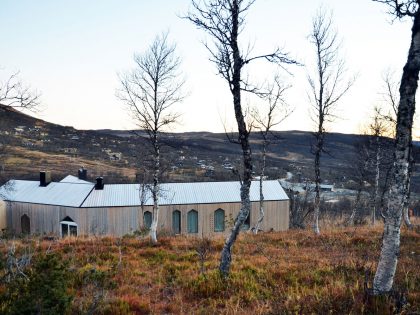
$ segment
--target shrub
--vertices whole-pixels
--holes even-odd
[[[41,254],[34,257],[33,265],[27,270],[26,277],[17,277],[10,282],[0,296],[1,306],[0,310],[4,314],[65,314],[68,310],[73,297],[68,292],[68,287],[70,279],[68,266],[58,254]]]

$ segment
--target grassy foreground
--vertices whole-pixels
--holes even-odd
[[[148,240],[134,237],[114,238],[71,238],[63,240],[50,240],[35,238],[3,241],[0,246],[3,281],[12,242],[16,247],[16,257],[28,252],[32,253],[32,261],[37,261],[37,256],[54,255],[59,258],[67,272],[67,284],[64,289],[69,301],[66,307],[69,314],[275,314],[392,314],[399,303],[395,297],[373,298],[365,295],[365,279],[372,279],[379,253],[382,227],[376,228],[360,227],[336,229],[322,232],[321,236],[316,236],[310,231],[291,231],[279,233],[243,234],[235,245],[231,276],[227,279],[221,279],[217,271],[219,254],[223,245],[223,239],[214,239],[209,243],[186,237],[162,237],[158,246],[152,246]],[[420,314],[420,229],[409,231],[403,227],[401,242],[401,250],[396,279],[396,288],[402,295],[399,300],[406,300],[405,306],[398,311],[403,314]],[[5,295],[13,299],[13,294],[7,295],[8,285],[4,280],[0,285],[1,304],[5,313]]]

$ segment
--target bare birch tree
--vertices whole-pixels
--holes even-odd
[[[313,20],[311,33],[309,37],[311,43],[315,49],[316,55],[316,70],[314,74],[309,74],[308,79],[311,89],[310,96],[313,112],[313,119],[317,125],[317,129],[313,134],[315,140],[311,148],[314,158],[315,184],[314,216],[313,223],[313,229],[316,234],[320,234],[319,223],[320,201],[320,186],[321,182],[320,163],[322,153],[325,153],[325,141],[326,123],[330,122],[335,118],[334,111],[339,102],[348,91],[354,82],[354,78],[349,80],[345,79],[346,72],[344,60],[339,57],[340,43],[337,37],[337,32],[333,29],[332,18],[332,13],[328,13],[320,7]]]
[[[172,111],[173,105],[182,101],[184,97],[182,93],[182,88],[184,84],[184,79],[179,75],[180,59],[176,54],[176,46],[168,42],[168,34],[163,34],[156,37],[148,49],[142,54],[135,54],[134,59],[136,65],[134,69],[120,76],[121,88],[117,92],[117,97],[127,105],[138,126],[146,132],[148,141],[151,147],[153,164],[152,168],[153,183],[150,185],[153,202],[152,224],[150,230],[151,239],[153,243],[157,243],[157,232],[159,212],[159,200],[160,192],[159,188],[161,172],[161,133],[168,127],[176,122],[180,115]]]
[[[260,207],[259,216],[256,224],[252,229],[255,235],[257,234],[264,219],[264,203],[263,184],[265,175],[267,151],[272,141],[272,129],[278,125],[283,121],[291,114],[292,110],[284,100],[284,92],[290,87],[283,84],[277,76],[276,76],[273,83],[269,88],[266,96],[262,98],[267,102],[267,108],[265,111],[258,108],[253,108],[251,115],[253,118],[253,127],[258,130],[262,140],[261,158],[259,186],[260,199],[259,209]]]
[[[384,214],[385,220],[381,251],[379,260],[373,283],[373,288],[374,294],[379,294],[391,291],[397,266],[400,247],[400,230],[403,210],[407,188],[407,182],[410,175],[409,169],[412,134],[413,119],[415,111],[415,98],[418,85],[420,66],[420,12],[419,8],[420,4],[419,0],[402,1],[396,0],[372,0],[374,1],[386,4],[389,8],[392,15],[400,19],[407,17],[411,18],[413,22],[411,42],[406,63],[404,67],[399,92],[399,102],[397,116],[396,133],[394,159],[393,176],[388,196],[387,208]]]
[[[369,125],[369,130],[370,136],[374,139],[370,139],[371,142],[370,145],[373,156],[370,158],[371,162],[370,164],[373,166],[374,172],[373,190],[371,196],[370,204],[372,211],[371,217],[371,221],[372,225],[375,225],[376,221],[378,201],[380,182],[382,166],[385,164],[384,159],[385,161],[384,153],[386,152],[386,148],[383,139],[384,135],[388,132],[388,128],[386,124],[381,117],[381,108],[375,105],[374,111],[374,115],[372,121]]]
[[[249,52],[242,51],[239,38],[244,28],[246,13],[256,0],[208,0],[198,1],[192,0],[192,11],[185,17],[198,28],[203,30],[212,38],[212,43],[205,45],[211,56],[211,61],[215,63],[220,76],[227,81],[233,100],[233,104],[238,130],[238,138],[236,142],[241,145],[242,151],[243,168],[240,193],[241,199],[241,208],[236,218],[231,231],[225,242],[221,255],[219,270],[223,276],[228,276],[230,269],[232,247],[238,235],[243,224],[249,215],[251,206],[249,193],[251,184],[253,166],[249,136],[250,132],[245,120],[242,99],[242,91],[258,94],[260,90],[248,81],[244,73],[246,66],[255,61],[262,60],[278,64],[286,64],[295,63],[278,48],[271,53],[265,55],[249,56]]]
[[[0,105],[20,110],[24,109],[33,111],[37,110],[40,105],[40,95],[37,91],[33,90],[28,86],[23,84],[19,77],[19,72],[16,72],[8,77],[5,81],[0,81]]]
[[[23,84],[19,76],[19,71],[9,76],[4,80],[0,81],[0,113],[8,110],[21,110],[38,111],[40,104],[40,93],[32,89],[28,86]],[[0,136],[0,186],[6,180],[3,178],[4,162],[4,158],[7,151],[6,136]],[[11,184],[9,181],[8,186],[11,190]],[[0,120],[1,118],[1,113],[0,114]]]

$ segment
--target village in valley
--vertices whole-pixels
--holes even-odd
[[[420,122],[416,102],[420,65],[420,0],[357,0],[353,3],[303,1],[294,3],[268,0],[184,0],[175,3],[158,0],[152,3],[116,1],[66,4],[45,0],[36,3],[0,3],[0,37],[8,48],[0,53],[0,302],[0,314],[412,314],[420,312],[420,169]],[[360,20],[355,26],[352,16],[357,14]],[[30,42],[24,52],[19,43]]]

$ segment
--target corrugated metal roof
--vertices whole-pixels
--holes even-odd
[[[140,184],[106,184],[103,190],[94,190],[94,183],[57,182],[52,182],[46,187],[40,187],[38,181],[32,181],[14,180],[8,182],[8,189],[5,189],[6,185],[0,188],[0,195],[4,200],[30,203],[54,205],[74,207],[111,207],[140,206]],[[199,204],[240,202],[240,182],[206,182],[184,183],[169,183],[160,185],[160,205],[177,204]],[[278,181],[264,181],[263,186],[264,197],[266,201],[273,200],[287,200],[288,198]],[[254,181],[251,186],[250,195],[250,201],[259,201],[259,181]],[[150,190],[146,190],[145,205],[153,205]]]
[[[160,205],[177,204],[192,204],[221,203],[240,202],[240,182],[206,182],[184,183],[172,183],[160,185],[161,192]],[[93,190],[83,203],[81,207],[109,207],[140,206],[140,184],[109,184],[104,186],[104,190]],[[275,180],[271,181],[264,181],[263,186],[264,196],[265,200],[287,200],[288,198],[278,181]],[[251,201],[259,201],[259,181],[254,181],[251,186],[250,197]],[[147,191],[144,205],[152,205],[153,202],[150,191]]]
[[[0,187],[0,194],[4,200],[39,204],[43,204],[64,206],[73,207],[79,207],[93,188],[95,184],[89,183],[71,183],[51,182],[48,186],[44,187],[39,186],[39,181],[12,180],[8,182],[8,189],[3,188],[6,186]]]
[[[92,183],[84,180],[82,180],[77,177],[72,175],[69,175],[67,176],[60,181],[60,183]]]

